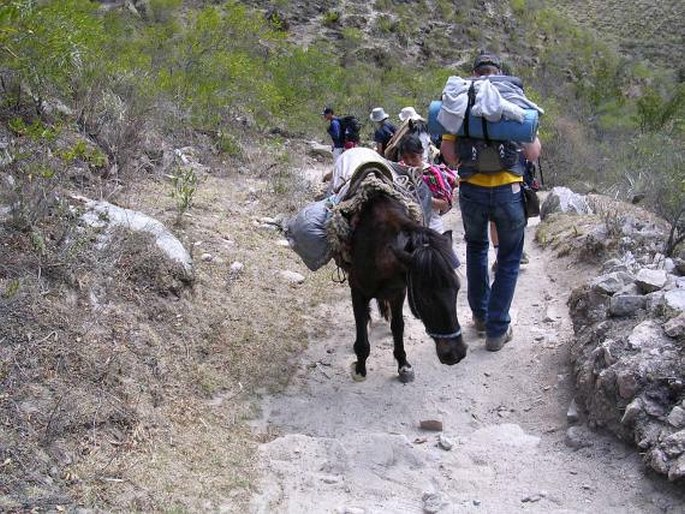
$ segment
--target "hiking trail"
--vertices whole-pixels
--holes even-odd
[[[283,393],[261,398],[261,417],[254,422],[254,430],[268,436],[259,449],[262,478],[249,510],[256,513],[347,513],[352,514],[465,512],[498,513],[519,511],[553,513],[598,512],[648,513],[685,511],[685,495],[671,483],[646,471],[636,448],[624,445],[613,436],[592,431],[566,418],[573,396],[573,377],[566,348],[573,333],[566,302],[571,289],[590,278],[587,270],[552,256],[533,241],[538,218],[529,220],[524,247],[531,261],[522,267],[511,313],[514,338],[497,353],[485,351],[484,338],[476,333],[466,299],[465,248],[459,210],[457,206],[444,217],[446,228],[454,231],[454,246],[462,264],[459,270],[462,284],[458,299],[458,315],[470,350],[466,358],[455,366],[440,365],[432,342],[405,303],[405,348],[416,375],[414,383],[402,384],[398,379],[389,324],[382,320],[373,304],[367,379],[360,383],[352,381],[354,322],[348,285],[331,283],[337,301],[316,307],[310,317],[330,320],[324,332],[310,333],[308,349],[302,354],[296,374]],[[440,420],[443,431],[429,431],[418,428],[421,420]],[[490,249],[490,265],[494,260],[494,251]]]

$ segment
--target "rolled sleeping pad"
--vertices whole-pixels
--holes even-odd
[[[494,140],[528,142],[533,142],[538,132],[539,120],[539,112],[535,109],[524,109],[524,118],[523,122],[503,119],[497,122],[487,122],[488,138]],[[428,114],[428,129],[432,137],[438,137],[445,133],[445,129],[437,119],[438,114],[441,108],[442,102],[438,100],[430,102]],[[470,137],[475,138],[482,138],[484,137],[481,117],[471,116],[469,120]],[[465,136],[463,123],[457,135],[460,136]]]

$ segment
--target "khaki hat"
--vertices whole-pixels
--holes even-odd
[[[371,120],[375,122],[379,122],[384,120],[388,118],[389,116],[384,110],[383,108],[379,107],[378,108],[374,108],[371,112],[370,117]]]
[[[415,120],[419,120],[423,121],[423,119],[416,111],[413,107],[405,107],[400,111],[399,115],[399,119],[403,122],[409,119]]]

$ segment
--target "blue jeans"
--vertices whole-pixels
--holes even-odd
[[[487,337],[496,337],[506,333],[511,319],[509,313],[515,290],[524,244],[524,231],[526,224],[521,184],[513,184],[488,188],[461,182],[459,200],[466,240],[467,292],[469,305],[475,318],[485,321]],[[488,263],[489,233],[489,221],[493,221],[496,225],[499,241],[497,256],[498,265],[494,281],[490,286]]]

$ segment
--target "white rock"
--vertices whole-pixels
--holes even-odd
[[[156,244],[168,258],[180,265],[187,279],[193,279],[193,262],[189,253],[178,239],[159,221],[143,213],[119,207],[104,201],[96,201],[80,196],[72,197],[85,203],[86,211],[81,218],[88,226],[99,227],[123,227],[134,232],[143,232],[151,234],[155,239]]]
[[[305,277],[299,273],[287,270],[279,272],[279,275],[287,282],[295,284],[300,284],[305,281]]]

